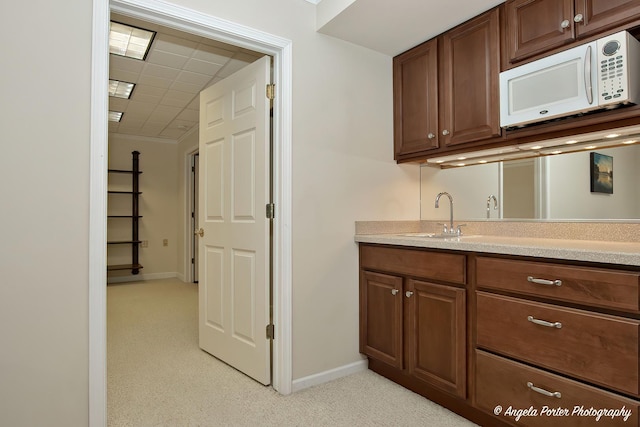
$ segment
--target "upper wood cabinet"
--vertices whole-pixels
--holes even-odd
[[[393,63],[394,113],[394,128],[395,156],[416,153],[437,148],[439,143],[436,135],[438,131],[438,106],[437,39],[433,39],[418,46],[394,58]]]
[[[440,88],[441,97],[440,122],[440,140],[446,146],[456,146],[460,144],[493,138],[501,134],[499,119],[500,28],[499,9],[494,9],[448,32],[441,36],[442,50]]]
[[[458,146],[465,143],[480,141],[500,135],[499,115],[500,29],[500,8],[495,8],[457,27],[394,58],[393,65],[395,158],[399,159],[435,151],[446,151],[448,147]]]
[[[615,28],[626,22],[631,21],[640,17],[640,3],[636,0],[508,0],[505,4],[507,45],[509,61],[515,63],[536,55],[570,43],[582,38]]]

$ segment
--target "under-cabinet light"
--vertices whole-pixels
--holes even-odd
[[[604,138],[615,138],[621,135],[617,133],[612,133],[604,136],[606,137]]]
[[[109,79],[109,95],[113,97],[121,98],[125,99],[129,99],[134,88],[136,84],[132,83],[115,80]]]
[[[123,112],[109,111],[109,121],[116,122],[120,122],[123,115]]]
[[[113,21],[111,21],[110,26],[109,45],[111,54],[118,55],[141,60],[145,59],[152,41],[156,33],[155,32],[127,25]]]

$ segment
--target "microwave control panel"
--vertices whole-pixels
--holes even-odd
[[[596,48],[597,52],[598,86],[599,105],[606,106],[607,104],[636,103],[640,101],[640,93],[638,93],[638,83],[629,77],[640,71],[640,42],[625,31],[608,36],[597,41]]]

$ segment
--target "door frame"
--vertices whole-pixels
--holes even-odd
[[[108,71],[109,57],[108,40],[110,11],[116,12],[267,54],[273,57],[276,96],[274,101],[273,138],[273,201],[276,205],[276,217],[273,222],[273,291],[275,336],[272,361],[273,366],[272,387],[281,394],[290,394],[292,386],[292,331],[291,327],[292,311],[292,238],[291,234],[292,198],[292,44],[290,40],[180,6],[157,0],[93,0],[92,36],[90,161],[89,258],[89,426],[106,426],[106,206],[108,155]]]
[[[193,283],[197,277],[197,239],[193,231],[199,227],[196,227],[197,223],[191,216],[191,212],[194,211],[197,220],[197,195],[196,193],[198,177],[194,175],[192,168],[197,167],[196,158],[199,154],[199,147],[195,147],[185,152],[184,163],[184,169],[185,195],[184,208],[182,214],[185,215],[184,254],[184,282]]]

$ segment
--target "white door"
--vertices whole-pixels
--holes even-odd
[[[269,280],[270,276],[269,227],[265,206],[269,202],[270,168],[269,101],[266,96],[266,86],[270,81],[270,58],[264,57],[200,93],[199,182],[199,225],[204,233],[199,241],[199,342],[202,349],[264,384],[270,384],[270,342],[266,336],[266,328],[269,323]]]

